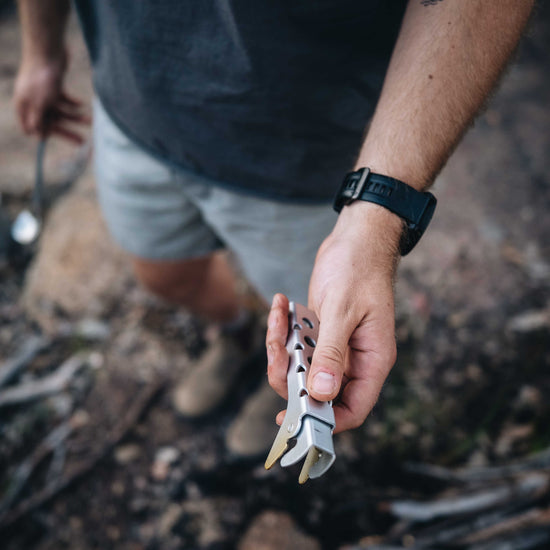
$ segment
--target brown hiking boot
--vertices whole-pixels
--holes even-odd
[[[238,322],[237,326],[226,325],[220,328],[212,327],[211,343],[187,377],[177,385],[172,394],[172,402],[175,409],[184,416],[191,418],[196,418],[207,415],[218,407],[234,388],[238,380],[239,376],[250,361],[264,349],[265,332],[263,328],[264,324],[255,311],[245,312],[244,319]]]
[[[240,413],[230,425],[226,434],[226,448],[234,455],[246,458],[254,457],[268,452],[279,429],[275,422],[276,414],[286,407],[286,401],[279,396],[269,385],[266,379],[249,399],[245,403]]]
[[[237,378],[253,354],[249,349],[243,349],[236,339],[229,336],[221,336],[213,342],[190,372],[188,377],[177,385],[172,395],[172,402],[175,409],[184,416],[191,418],[197,418],[208,414],[218,407],[224,400],[235,385]]]

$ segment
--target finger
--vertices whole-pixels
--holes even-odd
[[[286,399],[288,395],[287,390],[287,383],[286,379],[288,367],[288,353],[285,346],[288,333],[288,319],[289,305],[287,297],[281,294],[275,294],[268,320],[268,328],[266,338],[266,343],[268,362],[268,376],[269,382],[273,389],[280,395]]]
[[[52,117],[56,120],[64,120],[86,125],[91,125],[91,117],[85,113],[68,111],[58,106],[52,110]]]
[[[286,409],[281,411],[276,415],[276,419],[275,420],[277,425],[281,426],[284,420],[286,413]]]
[[[361,319],[355,320],[342,300],[327,297],[323,303],[319,316],[319,332],[318,341],[313,356],[307,383],[310,395],[319,401],[327,401],[335,398],[339,393],[345,368],[349,339]]]
[[[17,119],[20,126],[24,133],[29,133],[27,120],[28,108],[28,102],[24,100],[15,100],[15,108],[17,115]]]
[[[80,107],[83,105],[83,101],[69,94],[64,91],[62,91],[59,98],[62,102],[68,105],[75,107]]]
[[[24,132],[29,135],[35,134],[37,130],[31,113],[29,108],[23,112],[21,122]]]
[[[39,132],[42,124],[42,118],[40,115],[41,111],[40,111],[35,107],[29,106],[26,117],[26,131],[31,134]]]
[[[289,303],[288,298],[284,295],[279,293],[274,295],[268,319],[268,329],[266,337],[266,345],[270,342],[276,341],[285,346],[288,335],[288,325]]]
[[[287,375],[289,359],[288,353],[285,347],[280,345],[278,342],[274,342],[267,345],[268,364],[267,369],[269,383],[274,390],[284,399],[288,399],[287,379]]]
[[[358,427],[363,424],[368,415],[375,405],[387,377],[395,362],[396,356],[394,338],[390,341],[384,344],[382,353],[367,351],[362,352],[354,351],[354,360],[362,364],[353,366],[354,370],[358,371],[360,377],[351,379],[345,384],[339,397],[334,407],[336,425],[335,433]]]
[[[47,127],[45,134],[48,135],[56,135],[66,140],[75,144],[80,145],[84,143],[84,138],[78,133],[65,127],[64,125],[58,124],[54,122]]]
[[[340,400],[333,407],[335,418],[335,426],[334,433],[338,433],[349,429],[353,429],[362,425],[373,408],[377,400],[383,384],[384,380],[368,382],[364,380],[353,380],[347,384],[342,393]]]

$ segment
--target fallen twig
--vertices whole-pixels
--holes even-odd
[[[477,491],[464,496],[459,495],[429,502],[421,502],[412,500],[387,503],[383,506],[393,515],[403,519],[424,522],[443,517],[482,511],[490,508],[495,505],[501,505],[517,499],[535,496],[549,488],[549,476],[537,473],[526,476],[513,483],[508,483],[494,487]]]
[[[7,389],[0,392],[0,407],[24,403],[30,401],[45,397],[59,392],[65,389],[73,377],[87,362],[87,354],[79,353],[70,357],[65,361],[61,365],[55,372],[39,379],[30,381],[12,388]]]
[[[26,339],[21,347],[14,356],[3,363],[0,367],[0,388],[8,383],[24,369],[36,356],[40,352],[51,344],[51,341],[41,336],[31,336]]]
[[[468,546],[468,550],[530,550],[535,548],[540,549],[544,543],[550,542],[550,531],[547,529],[539,529],[530,530],[526,532],[523,531],[514,535],[499,539]],[[543,548],[548,548],[547,543]]]
[[[405,465],[406,470],[418,474],[435,479],[448,482],[469,483],[496,480],[526,472],[530,470],[550,468],[550,447],[519,461],[505,465],[454,470],[436,465],[411,463]]]
[[[135,424],[139,419],[152,399],[161,389],[165,385],[165,380],[159,380],[148,385],[132,400],[125,414],[109,433],[101,447],[95,452],[91,451],[87,460],[76,467],[64,476],[48,484],[41,490],[22,502],[14,509],[0,516],[0,530],[8,527],[30,512],[41,506],[53,498],[63,490],[92,469],[125,435]]]
[[[59,448],[62,443],[70,434],[72,430],[72,425],[70,421],[67,421],[58,426],[48,434],[44,440],[36,447],[29,457],[24,460],[17,469],[12,477],[11,482],[3,498],[0,502],[0,516],[10,508],[39,464],[53,451]]]
[[[504,505],[483,513],[472,513],[443,519],[427,527],[416,527],[410,522],[408,528],[385,539],[384,543],[395,543],[407,536],[414,538],[414,549],[435,549],[440,550],[448,546],[452,547],[459,544],[464,548],[464,541],[473,534],[480,533],[499,526],[499,530],[504,530],[504,526],[509,522],[516,523],[516,518],[521,516],[530,504],[529,499]]]
[[[486,541],[492,538],[507,536],[517,532],[533,528],[550,527],[550,509],[531,509],[493,525],[475,532],[463,539],[464,543],[471,544]]]
[[[409,530],[397,537],[390,537],[373,543],[350,547],[347,550],[415,550],[435,550],[454,549],[458,548],[472,550],[527,550],[533,548],[540,548],[540,544],[550,539],[550,532],[546,517],[547,511],[530,511],[509,517],[500,510],[479,516],[475,515],[468,516],[460,521],[454,520],[450,522],[446,520],[419,531]]]

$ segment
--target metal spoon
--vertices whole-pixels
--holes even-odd
[[[13,240],[22,245],[28,245],[32,243],[36,240],[40,233],[42,225],[43,203],[43,164],[46,141],[41,139],[38,143],[36,155],[36,162],[35,183],[33,193],[31,209],[24,209],[16,218],[11,228],[11,233]]]

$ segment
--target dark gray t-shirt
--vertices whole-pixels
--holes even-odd
[[[366,122],[372,114],[403,13],[404,0],[75,0],[93,66],[95,89],[108,113],[126,134],[155,155],[175,166],[199,172],[230,188],[283,200],[330,201],[345,172],[349,171],[360,146]]]

